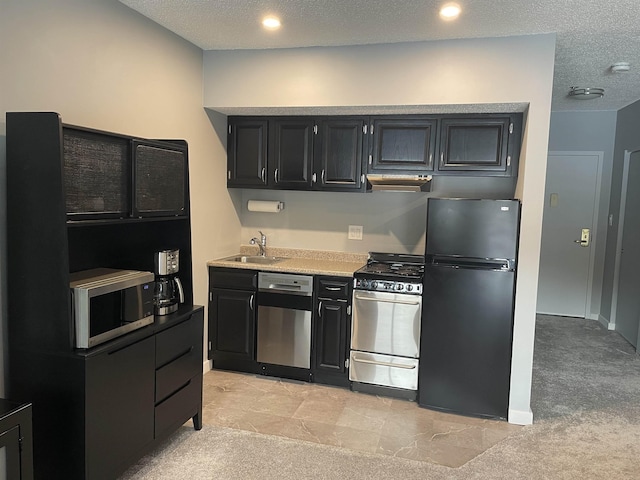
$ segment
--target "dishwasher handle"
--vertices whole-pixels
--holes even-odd
[[[365,359],[358,358],[355,356],[352,357],[354,362],[362,363],[371,364],[389,367],[405,369],[415,369],[417,365],[412,365],[393,363],[389,362],[377,361]]]

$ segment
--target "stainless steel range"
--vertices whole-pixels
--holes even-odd
[[[415,399],[418,381],[418,365],[422,303],[422,284],[424,272],[424,257],[419,255],[394,254],[371,252],[366,265],[354,273],[353,312],[349,374],[353,389],[373,393],[381,393]]]

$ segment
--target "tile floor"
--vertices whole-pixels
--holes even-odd
[[[521,428],[503,421],[486,420],[441,413],[422,408],[413,402],[354,392],[341,388],[217,370],[212,370],[204,375],[204,396],[203,423],[279,436],[373,453],[383,454],[457,467],[462,465]]]

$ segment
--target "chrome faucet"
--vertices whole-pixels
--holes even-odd
[[[252,245],[256,245],[257,244],[259,248],[259,252],[260,256],[265,256],[266,254],[267,239],[265,234],[261,231],[259,231],[260,237],[260,239],[256,238],[258,237],[253,237],[250,241],[251,246]]]

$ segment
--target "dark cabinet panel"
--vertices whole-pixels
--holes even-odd
[[[280,118],[272,120],[270,127],[271,137],[269,141],[271,150],[268,163],[269,179],[267,183],[275,188],[307,189],[311,187],[312,174],[314,121],[310,118]]]
[[[138,217],[149,216],[185,215],[188,209],[188,175],[186,143],[183,147],[179,145],[157,144],[136,141],[133,145],[133,168],[134,172],[133,215]]]
[[[110,478],[125,465],[154,438],[154,398],[155,342],[153,336],[118,350],[101,354],[87,359],[86,384],[86,469],[88,478]]]
[[[64,181],[67,212],[70,218],[95,215],[118,218],[128,216],[129,209],[130,171],[129,159],[130,155],[130,140],[124,137],[106,135],[86,130],[64,127],[63,132],[63,143]]]
[[[364,189],[364,183],[362,178],[365,147],[364,130],[367,124],[368,117],[357,118],[341,117],[321,119],[318,123],[318,133],[315,140],[314,161],[315,188],[323,190],[340,191],[359,191]]]
[[[348,373],[346,363],[348,353],[350,333],[351,301],[351,280],[343,277],[334,277],[316,276],[315,281],[315,291],[316,299],[314,311],[313,368],[313,377],[316,382],[342,386],[349,386]]]
[[[373,117],[371,122],[372,146],[371,156],[369,162],[368,173],[382,173],[380,174],[395,172],[419,174],[427,173],[433,171],[433,159],[435,148],[437,119],[433,118],[395,118]]]
[[[227,186],[232,187],[265,187],[267,183],[267,156],[268,134],[268,119],[262,118],[241,117],[243,118],[229,117],[228,141],[227,145],[228,171]]]
[[[481,118],[444,118],[441,123],[440,154],[438,170],[442,172],[453,172],[457,171],[472,172],[499,172],[505,174],[510,169],[512,161],[512,152],[509,151],[510,131],[513,132],[512,121],[511,117],[483,117]]]
[[[233,272],[228,269],[220,269],[210,268],[209,334],[209,358],[213,360],[213,367],[242,371],[254,372],[258,366],[255,361],[256,323],[256,298],[257,272],[238,270],[236,279]],[[228,279],[232,288],[210,287],[219,283],[222,279]],[[241,286],[233,289],[233,285]]]
[[[32,404],[21,404],[2,399],[0,401],[0,479],[30,480],[34,479],[33,464],[32,431]]]

